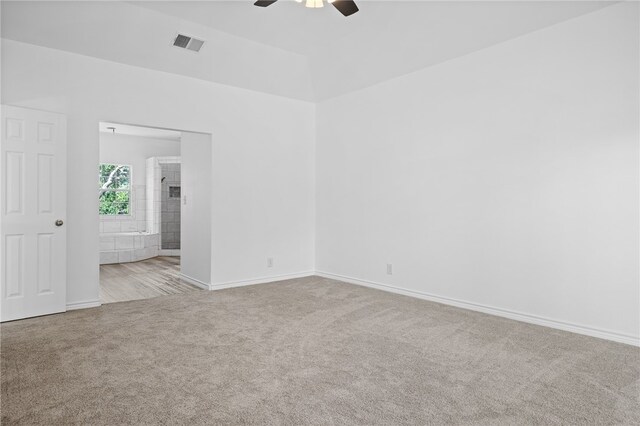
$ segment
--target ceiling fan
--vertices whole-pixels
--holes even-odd
[[[353,0],[326,0],[331,4],[339,11],[345,16],[349,16],[355,13],[359,10],[357,6]],[[313,8],[319,8],[324,6],[323,0],[306,0],[306,7]],[[276,2],[278,0],[259,0],[254,3],[255,6],[266,7]],[[300,3],[304,0],[295,0]]]

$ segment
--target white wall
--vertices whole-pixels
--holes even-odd
[[[2,103],[65,113],[68,118],[68,217],[68,304],[98,300],[98,217],[96,213],[96,170],[99,159],[98,121],[120,122],[213,134],[213,165],[212,203],[214,207],[212,229],[215,245],[225,249],[216,251],[213,283],[225,283],[313,270],[313,156],[315,108],[312,104],[176,75],[125,65],[8,40],[2,40]],[[269,255],[275,258],[274,268],[266,268],[266,259]]]
[[[132,185],[146,185],[146,159],[151,157],[174,156],[180,156],[180,141],[136,136],[101,132],[99,136],[100,149],[99,156],[101,163],[110,163],[131,165],[132,169]]]
[[[182,132],[181,183],[181,197],[181,273],[189,278],[207,285],[211,284],[212,269],[211,242],[212,244],[211,225],[212,171],[212,150],[211,135],[186,132]]]
[[[216,30],[207,26],[148,9],[147,5],[120,1],[4,1],[0,3],[2,36],[7,39],[68,51],[116,62],[130,64],[150,69],[185,75],[230,86],[235,86],[308,101],[313,98],[313,94],[308,61],[305,56]],[[204,39],[206,42],[199,54],[170,46],[177,32]],[[247,4],[243,14],[258,15],[264,20],[264,11]]]
[[[319,271],[480,305],[576,325],[588,331],[608,330],[624,339],[639,337],[639,219],[638,194],[639,87],[638,4],[629,3],[617,5],[385,83],[318,104],[317,116],[317,225],[316,264]],[[386,263],[393,263],[393,275],[386,275]]]

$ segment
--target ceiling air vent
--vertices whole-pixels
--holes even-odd
[[[177,47],[184,48],[197,52],[200,50],[204,43],[204,41],[193,37],[181,34],[178,34],[174,40],[173,45]]]

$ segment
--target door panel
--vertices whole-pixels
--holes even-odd
[[[24,154],[20,152],[6,152],[5,159],[6,157],[5,167],[6,197],[6,203],[5,201],[7,215],[23,215],[24,193]]]
[[[0,201],[4,207],[0,210],[0,286],[0,320],[5,321],[59,312],[63,312],[66,307],[66,228],[55,224],[56,220],[64,220],[66,215],[66,121],[64,115],[8,106],[2,106],[2,134],[0,158]]]
[[[50,293],[54,290],[52,284],[52,276],[53,270],[52,268],[54,255],[53,248],[55,238],[54,234],[39,234],[37,242],[38,253],[37,262],[38,260],[37,270],[38,274],[37,279],[37,294],[41,294]]]
[[[4,294],[6,298],[15,298],[23,296],[24,280],[24,235],[5,235],[5,257],[6,261],[3,268],[5,272],[6,281]]]
[[[38,206],[38,214],[53,213],[53,182],[54,156],[47,154],[38,154],[37,161],[37,174],[38,180],[37,184]]]

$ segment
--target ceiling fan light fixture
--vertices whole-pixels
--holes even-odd
[[[327,2],[340,12],[343,16],[347,17],[359,11],[359,9],[354,0],[327,0]],[[308,8],[321,8],[325,6],[323,0],[305,0],[305,6]],[[253,5],[260,7],[268,7],[279,0],[257,0]],[[296,2],[301,3],[304,1],[302,0],[296,0]]]

